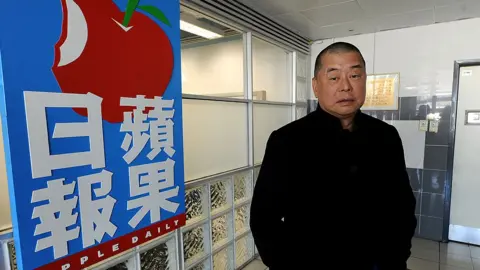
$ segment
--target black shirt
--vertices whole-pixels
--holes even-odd
[[[406,262],[410,255],[411,242],[416,226],[415,201],[406,170],[402,143],[396,128],[382,121],[358,112],[355,118],[352,131],[344,130],[339,120],[318,107],[316,111],[273,132],[268,141],[264,158],[257,180],[252,201],[250,224],[255,243],[262,259],[271,270],[286,269],[371,269],[376,264],[379,270],[406,270]]]

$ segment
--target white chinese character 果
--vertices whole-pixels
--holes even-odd
[[[174,166],[175,162],[168,158],[166,161],[129,167],[129,174],[130,194],[131,200],[127,202],[127,210],[140,208],[129,222],[129,224],[132,228],[136,228],[146,215],[150,213],[150,220],[152,224],[161,220],[160,211],[162,209],[170,212],[175,213],[180,204],[168,200],[178,196],[179,190],[179,186],[174,187]]]
[[[117,229],[117,228],[110,220],[116,200],[108,194],[111,190],[112,186],[112,173],[108,171],[104,170],[102,172],[90,175],[84,176],[78,178],[81,223],[82,231],[82,237],[83,247],[86,248],[95,244],[95,241],[100,244],[105,234],[107,234],[113,237]],[[101,186],[95,189],[93,185],[99,185]],[[97,199],[93,199],[94,194]]]
[[[37,178],[51,176],[53,170],[81,166],[90,165],[93,169],[105,167],[104,146],[101,107],[102,98],[101,98],[90,93],[86,94],[75,94],[25,91],[24,94],[26,113],[27,126],[31,165],[33,178]],[[86,108],[88,112],[87,122],[59,123],[55,124],[54,130],[52,138],[60,138],[89,137],[90,151],[52,155],[50,153],[46,108]]]
[[[49,180],[46,188],[33,191],[31,203],[46,202],[48,203],[34,207],[32,219],[40,218],[40,222],[36,227],[34,233],[34,237],[46,233],[50,233],[50,235],[37,240],[35,251],[36,252],[52,247],[55,259],[59,258],[68,254],[68,242],[78,238],[80,229],[78,226],[67,230],[67,228],[74,225],[77,221],[78,213],[72,213],[76,207],[78,199],[77,195],[69,199],[65,199],[65,196],[72,195],[75,188],[75,182],[68,184],[64,184],[64,179]]]
[[[146,155],[151,161],[163,150],[169,157],[173,157],[175,152],[174,147],[173,126],[174,108],[173,110],[174,100],[165,100],[161,97],[156,97],[153,99],[146,99],[145,96],[140,95],[135,98],[121,98],[121,105],[125,106],[136,107],[132,112],[124,112],[124,122],[122,123],[120,131],[125,132],[131,132],[125,135],[121,148],[127,152],[123,158],[129,164],[134,161],[145,147],[149,139],[151,151]],[[145,112],[147,108],[152,108],[147,115]]]

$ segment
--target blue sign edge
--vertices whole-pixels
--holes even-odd
[[[11,163],[10,146],[10,141],[8,129],[7,116],[6,97],[5,88],[5,83],[3,73],[3,69],[2,50],[0,46],[0,89],[1,101],[0,99],[1,112],[0,110],[2,125],[2,130],[4,149],[5,161],[9,196],[9,200],[11,216],[13,231],[14,243],[16,247],[20,247],[20,237],[17,237],[18,223],[17,207],[15,201],[15,192],[13,176],[13,171]],[[19,270],[23,270],[23,265],[21,261],[17,261],[17,267]],[[22,256],[22,252],[20,248],[15,250],[18,256]]]

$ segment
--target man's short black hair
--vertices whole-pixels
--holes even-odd
[[[354,52],[358,53],[361,57],[364,67],[366,64],[362,54],[358,48],[352,44],[345,42],[336,42],[328,46],[320,52],[316,58],[314,69],[314,77],[315,77],[321,68],[322,64],[321,60],[324,55],[328,53],[335,53],[350,52]]]

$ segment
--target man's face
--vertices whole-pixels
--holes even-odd
[[[361,55],[355,52],[334,52],[323,55],[321,61],[322,65],[320,70],[315,76],[312,82],[314,92],[319,101],[320,106],[326,111],[340,118],[352,116],[364,104],[366,91],[366,74],[365,67],[362,60]]]

